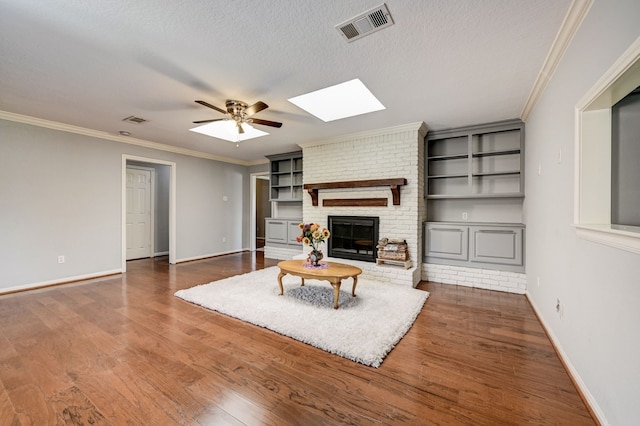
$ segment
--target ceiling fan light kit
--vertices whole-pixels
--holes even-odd
[[[246,122],[242,126],[243,132],[239,133],[236,122],[232,120],[221,119],[190,129],[191,131],[235,143],[247,140],[268,135],[270,134],[255,128]]]
[[[224,118],[195,121],[192,123],[202,125],[189,130],[199,133],[233,142],[237,143],[241,141],[267,135],[270,134],[254,128],[251,124],[256,124],[279,128],[283,125],[281,123],[262,119],[254,118],[251,116],[269,107],[266,103],[259,101],[250,106],[245,102],[237,100],[227,100],[225,104],[226,111],[213,105],[201,100],[194,101],[199,104],[215,110],[225,115]]]

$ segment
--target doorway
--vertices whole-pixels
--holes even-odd
[[[176,264],[176,208],[175,204],[176,184],[176,164],[172,162],[128,155],[124,154],[122,158],[122,272],[126,272],[126,263],[128,259],[169,255],[169,263]],[[131,215],[137,207],[131,202],[135,197],[139,203],[146,205],[138,211],[143,217],[147,212],[151,214],[147,224],[145,220],[140,221],[134,227]],[[150,177],[149,188],[142,184],[140,188],[136,188],[130,184],[132,179],[143,181]],[[136,245],[145,246],[134,253],[128,248]],[[131,171],[141,171],[140,176],[128,173]],[[146,197],[145,190],[149,195],[149,201],[139,199]],[[149,233],[149,242],[144,232],[147,228]]]
[[[272,216],[272,207],[269,195],[269,172],[251,174],[251,222],[250,236],[251,242],[250,246],[252,251],[262,251],[265,243],[265,219]]]
[[[263,250],[265,243],[265,219],[271,217],[271,204],[269,200],[269,176],[257,176],[256,185],[256,250]]]
[[[129,260],[153,257],[155,252],[154,246],[155,236],[154,221],[156,210],[154,205],[156,189],[155,168],[133,165],[128,161],[126,171],[127,184],[126,189],[126,259]]]

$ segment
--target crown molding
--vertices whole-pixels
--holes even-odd
[[[521,118],[525,122],[547,86],[573,38],[587,15],[593,3],[593,0],[573,0],[549,51],[522,111]]]
[[[250,166],[262,164],[269,162],[264,160],[248,161],[240,160],[231,158],[173,146],[131,137],[112,134],[105,132],[62,123],[9,112],[0,110],[0,119],[61,131],[102,139],[168,152],[189,156],[245,166]]]
[[[379,129],[366,131],[319,140],[297,143],[301,148],[305,148],[314,146],[337,143],[351,140],[399,133],[406,132],[417,132],[419,137],[424,138],[428,131],[427,125],[423,122],[417,122],[395,126]]]

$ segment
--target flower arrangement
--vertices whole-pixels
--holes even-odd
[[[308,258],[309,262],[317,265],[318,261],[323,257],[322,251],[318,249],[319,244],[323,242],[330,237],[330,231],[326,228],[321,228],[320,224],[316,223],[300,223],[299,227],[302,233],[296,238],[297,242],[301,242],[305,245],[310,246],[312,250]]]

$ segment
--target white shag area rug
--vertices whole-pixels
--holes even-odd
[[[430,293],[408,287],[359,278],[355,298],[351,296],[352,278],[343,280],[339,300],[339,309],[333,310],[333,289],[327,281],[305,280],[305,287],[300,286],[300,278],[289,275],[283,276],[284,295],[280,297],[277,279],[280,270],[276,266],[177,291],[174,295],[184,300],[247,322],[266,328],[332,353],[369,366],[379,367],[386,356],[411,327]]]

